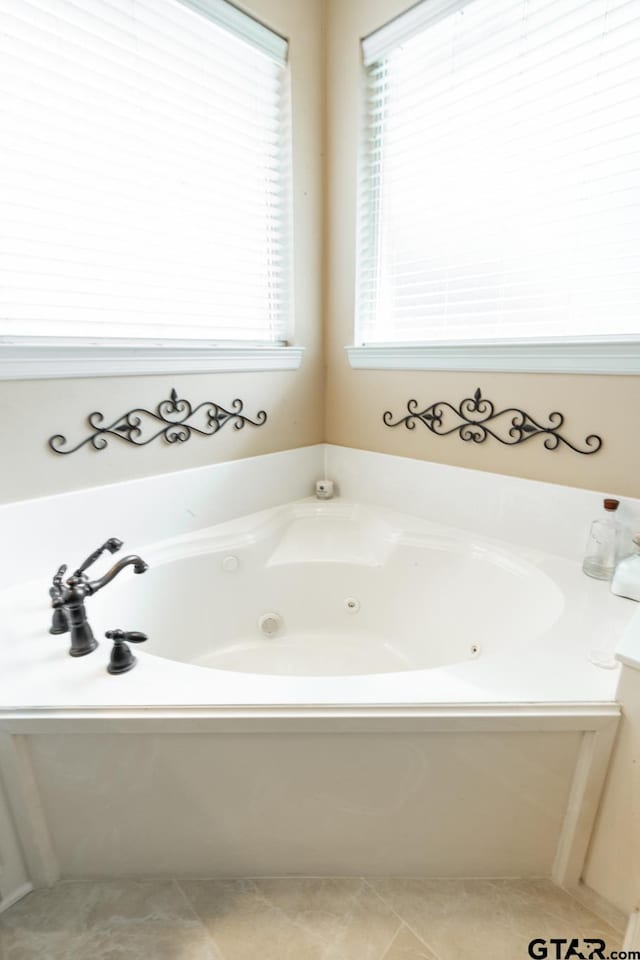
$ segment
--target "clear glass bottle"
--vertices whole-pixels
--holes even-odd
[[[611,591],[616,595],[640,602],[640,533],[633,536],[634,553],[619,562],[614,573],[611,585]]]
[[[594,520],[591,526],[583,563],[583,572],[593,578],[604,580],[610,580],[616,567],[619,557],[621,541],[621,528],[615,516],[620,502],[615,499],[604,499],[604,513],[601,518]]]

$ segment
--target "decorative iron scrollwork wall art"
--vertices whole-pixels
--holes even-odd
[[[134,408],[105,426],[105,416],[97,411],[90,414],[86,420],[93,432],[76,445],[66,449],[67,439],[63,434],[54,435],[48,440],[49,447],[57,454],[71,454],[89,443],[95,450],[103,450],[108,444],[108,435],[138,446],[145,446],[160,437],[170,443],[189,441],[192,435],[213,436],[228,423],[232,423],[234,429],[240,430],[247,424],[257,427],[262,426],[267,420],[267,413],[261,409],[252,420],[243,414],[244,403],[239,399],[232,400],[230,411],[216,402],[206,401],[194,407],[189,401],[178,397],[177,392],[173,389],[168,400],[161,401],[153,412],[144,408]]]
[[[564,415],[556,411],[548,414],[548,425],[538,423],[530,414],[518,408],[510,407],[496,412],[494,404],[482,396],[481,390],[477,389],[472,398],[465,398],[457,407],[446,401],[435,402],[421,410],[415,398],[407,402],[407,414],[394,421],[392,411],[386,411],[383,415],[383,422],[391,428],[404,424],[407,429],[414,429],[417,422],[421,422],[435,436],[445,436],[457,433],[464,442],[483,443],[490,437],[505,445],[518,445],[538,436],[545,436],[543,446],[548,450],[555,450],[562,444],[579,454],[590,455],[601,449],[603,441],[599,435],[589,434],[584,441],[585,449],[578,447],[559,433],[565,421]]]

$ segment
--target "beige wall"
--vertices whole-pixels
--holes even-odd
[[[291,40],[293,131],[295,261],[295,344],[306,348],[302,368],[295,372],[163,376],[0,382],[0,503],[269,452],[320,442],[323,438],[322,377],[322,290],[324,5],[323,0],[242,0],[242,7]],[[52,454],[45,444],[49,436],[59,432],[78,440],[84,436],[84,418],[95,409],[114,419],[134,406],[154,408],[175,387],[180,395],[194,402],[213,400],[224,404],[236,397],[243,398],[248,416],[263,408],[269,412],[268,424],[258,430],[248,427],[239,432],[227,428],[211,439],[195,437],[186,444],[170,445],[159,441],[141,449],[113,440],[103,453],[85,448],[68,457]]]
[[[359,39],[414,4],[412,0],[328,0],[327,131],[327,216],[326,261],[327,271],[326,336],[328,371],[326,398],[326,439],[332,443],[589,488],[640,496],[640,431],[635,423],[640,405],[640,378],[632,377],[358,371],[350,369],[343,347],[353,341],[355,266],[357,148],[361,118],[361,72]],[[409,433],[404,427],[391,430],[381,423],[383,411],[403,412],[407,399],[414,397],[425,404],[442,399],[457,402],[473,394],[477,386],[500,407],[516,405],[540,419],[554,409],[566,413],[566,435],[579,441],[590,433],[600,434],[606,442],[603,451],[587,458],[566,450],[547,452],[535,438],[523,446],[511,449],[489,441],[482,445],[465,444],[456,437],[436,438],[420,427]]]

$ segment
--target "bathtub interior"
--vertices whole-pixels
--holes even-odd
[[[152,546],[145,554],[151,565],[144,577],[120,577],[110,594],[96,597],[92,610],[95,622],[148,633],[147,653],[188,664],[244,673],[310,676],[390,673],[439,667],[534,642],[558,620],[564,607],[563,594],[551,578],[531,563],[486,542],[434,527],[417,532],[408,521],[358,505],[335,501],[329,504],[302,502],[250,519],[177,542]],[[260,628],[261,617],[275,613],[275,620]]]

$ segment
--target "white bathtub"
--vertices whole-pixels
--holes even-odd
[[[185,541],[144,549],[151,568],[143,580],[130,576],[106,599],[109,610],[100,615],[122,623],[136,623],[151,636],[147,652],[173,660],[224,671],[293,676],[344,676],[418,671],[459,663],[486,655],[498,656],[536,643],[560,621],[567,603],[561,586],[533,562],[495,545],[385,511],[337,501],[321,505],[314,501],[294,504]]]
[[[309,499],[139,548],[150,569],[138,577],[128,567],[105,590],[86,601],[88,616],[102,647],[94,654],[74,662],[67,657],[68,636],[50,637],[47,582],[28,582],[0,593],[0,616],[5,684],[2,704],[29,707],[190,704],[247,705],[361,704],[584,703],[612,701],[615,693],[616,670],[602,669],[637,605],[611,596],[606,584],[583,577],[579,565],[557,556],[500,542],[390,510],[336,500],[324,503]],[[103,633],[117,627],[145,631],[149,642],[134,651],[140,662],[131,674],[114,679],[105,673],[108,649]],[[273,613],[273,632],[261,629],[260,621]]]
[[[637,607],[610,595],[606,584],[587,579],[567,552],[508,541],[504,516],[493,526],[501,537],[455,526],[454,511],[412,515],[394,507],[347,501],[296,500],[221,522],[210,519],[218,470],[229,480],[229,464],[199,478],[198,508],[182,474],[163,482],[176,504],[172,529],[158,508],[160,540],[147,536],[155,523],[145,504],[160,502],[150,480],[34,507],[34,515],[50,517],[88,549],[108,535],[119,535],[150,564],[144,576],[127,570],[86,605],[100,648],[85,658],[68,657],[68,637],[49,635],[48,579],[42,574],[26,583],[8,567],[0,600],[0,770],[30,884],[44,884],[58,878],[155,874],[261,875],[394,874],[433,876],[550,876],[570,887],[580,879],[619,715],[615,694],[617,670],[602,668]],[[149,637],[132,672],[114,678],[105,671],[110,647],[102,634],[115,627],[145,631]],[[271,468],[266,458],[233,466],[235,490]],[[279,629],[266,636],[259,623],[266,613],[278,615]],[[50,552],[41,563],[44,571],[73,555]],[[281,467],[273,468],[270,497]],[[16,525],[30,509],[19,506]],[[291,452],[285,466],[290,487]]]

